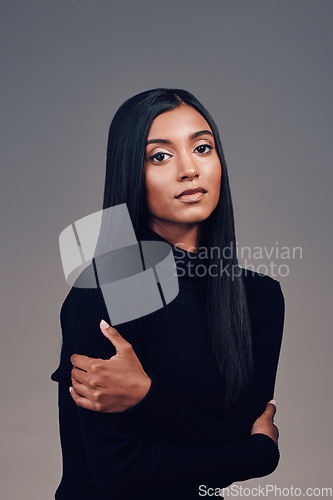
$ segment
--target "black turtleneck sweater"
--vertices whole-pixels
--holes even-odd
[[[262,434],[250,435],[252,424],[258,418],[273,395],[284,321],[284,300],[279,281],[242,268],[242,273],[249,309],[253,339],[254,371],[253,392],[245,394],[233,411],[223,412],[221,403],[222,379],[210,346],[204,316],[204,284],[203,261],[199,254],[184,251],[172,246],[178,274],[179,293],[175,299],[163,308],[142,318],[118,325],[117,330],[133,347],[152,383],[147,395],[136,405],[121,413],[99,413],[76,406],[69,393],[71,369],[70,356],[76,353],[98,358],[108,359],[115,354],[115,346],[101,333],[99,325],[101,319],[110,320],[100,288],[71,288],[62,306],[60,316],[63,339],[59,368],[52,374],[52,380],[59,382],[59,408],[60,432],[63,460],[63,475],[55,497],[60,500],[140,500],[188,500],[197,498],[208,488],[222,488],[234,482],[267,475],[274,471],[279,461],[279,449],[272,439]],[[142,239],[166,241],[148,228]],[[197,265],[201,265],[199,278],[194,271]]]

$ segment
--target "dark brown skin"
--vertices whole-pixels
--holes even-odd
[[[130,343],[125,340],[116,329],[110,326],[106,328],[100,323],[101,332],[112,342],[116,349],[116,354],[107,360],[97,359],[75,354],[70,358],[73,365],[71,395],[77,405],[90,410],[109,413],[121,412],[136,404],[146,395],[150,388],[151,380],[144,370]],[[273,421],[277,406],[269,402],[264,413],[253,423],[251,434],[261,433],[266,434],[278,445],[278,429]]]

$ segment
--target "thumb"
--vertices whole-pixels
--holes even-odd
[[[105,337],[109,339],[116,349],[117,354],[118,354],[122,353],[123,349],[124,346],[129,343],[120,335],[120,334],[117,330],[109,325],[105,320],[101,320],[100,324],[100,328]]]
[[[266,406],[265,413],[273,420],[276,413],[276,407],[277,409],[276,402],[273,398],[272,400],[269,401]]]

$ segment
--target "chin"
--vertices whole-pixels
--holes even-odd
[[[182,216],[177,219],[177,222],[188,223],[193,223],[193,224],[202,222],[206,220],[211,214],[213,212],[206,212],[202,213],[195,213]]]

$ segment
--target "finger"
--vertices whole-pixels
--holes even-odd
[[[273,420],[276,413],[277,405],[276,406],[276,401],[272,399],[267,403],[265,412],[269,415],[269,417]]]
[[[92,402],[85,398],[77,394],[73,388],[74,387],[69,387],[69,390],[72,398],[77,405],[83,408],[92,410],[96,411],[94,406]]]
[[[74,390],[77,395],[87,399],[92,402],[93,402],[92,394],[92,390],[84,385],[78,382],[74,379],[72,379],[72,386]]]
[[[72,365],[82,370],[88,371],[90,363],[92,358],[83,355],[73,354],[70,359]]]
[[[124,339],[118,331],[114,328],[109,325],[108,324],[105,320],[101,320],[100,324],[100,328],[103,334],[109,339],[116,349],[117,353],[118,354],[119,354],[123,353],[124,349],[132,346],[131,345],[131,344]]]
[[[78,382],[87,386],[89,385],[88,382],[88,373],[85,371],[74,366],[71,372],[71,376],[72,380],[74,379]]]

